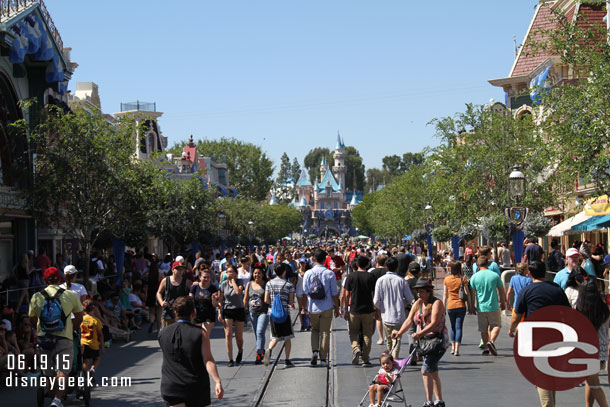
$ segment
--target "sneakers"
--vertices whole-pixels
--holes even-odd
[[[104,342],[105,349],[106,348],[110,348],[112,341],[112,339],[108,339],[108,340]]]
[[[60,399],[56,398],[55,397],[50,405],[50,407],[64,407],[63,404]]]
[[[445,407],[445,405],[444,401],[440,400],[436,400],[433,405],[435,407]]]
[[[484,349],[485,347],[485,345],[482,339],[481,338],[479,345],[478,344],[479,348],[480,349]]]
[[[235,362],[239,365],[241,363],[243,355],[243,351],[239,351],[236,358]]]
[[[455,351],[454,356],[460,356],[460,355],[459,351]]]
[[[482,351],[482,355],[485,356],[489,356],[490,352],[488,349],[485,349]]]
[[[255,363],[255,365],[259,365],[263,363],[263,353],[257,352]]]
[[[230,360],[227,365],[229,367],[233,367],[234,365],[234,361],[232,360]]]
[[[316,366],[318,361],[319,354],[318,351],[313,351],[313,354],[310,363],[311,366]]]
[[[357,351],[353,353],[352,361],[352,365],[357,365],[359,364],[361,352],[359,351]]]
[[[422,407],[434,407],[434,403],[431,401],[426,401]]]
[[[455,353],[455,352],[452,348],[451,355],[454,355]]]
[[[487,347],[489,351],[493,356],[497,356],[498,355],[497,350],[494,343],[490,341],[491,342],[487,342]]]
[[[328,366],[328,363],[326,359],[320,359],[320,365],[323,366]]]
[[[363,367],[370,367],[373,365],[369,362],[371,361],[363,361],[361,365]]]
[[[267,366],[270,364],[271,350],[269,349],[268,348],[265,352],[263,359],[263,363],[266,367]]]
[[[291,362],[291,360],[290,359],[286,359],[285,362],[285,367],[287,368],[291,368],[296,366]]]
[[[383,345],[385,342],[383,338],[381,338],[375,343],[378,345]]]

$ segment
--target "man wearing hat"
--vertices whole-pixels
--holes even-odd
[[[566,267],[558,272],[555,277],[553,281],[557,284],[564,290],[565,290],[567,282],[569,275],[573,268],[579,265],[580,255],[579,251],[574,248],[569,248],[566,253]]]
[[[45,355],[49,361],[48,369],[43,372],[46,377],[58,377],[55,395],[50,407],[63,407],[61,400],[65,392],[66,385],[65,381],[72,368],[73,358],[73,327],[80,327],[83,316],[82,304],[75,293],[59,287],[60,274],[56,267],[49,267],[44,272],[43,278],[47,287],[44,290],[33,295],[30,303],[29,316],[32,324],[37,326],[38,343],[41,348],[41,353]],[[62,311],[61,319],[53,325],[41,317],[42,312],[45,301],[49,304],[55,298],[59,299]],[[73,319],[69,318],[71,313],[75,315]]]
[[[173,302],[179,297],[188,296],[192,284],[193,283],[184,276],[186,268],[183,262],[178,261],[174,261],[172,265],[172,274],[161,281],[156,295],[158,303],[161,305],[163,311],[161,324],[162,328],[172,324],[176,321],[172,307]]]

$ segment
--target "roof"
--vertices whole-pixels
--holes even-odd
[[[337,143],[335,148],[336,150],[340,150],[345,148],[345,146],[341,137],[338,131],[337,138]]]
[[[308,206],[307,200],[303,197],[302,197],[300,202],[298,206],[303,207]]]
[[[520,49],[514,64],[509,75],[511,77],[526,75],[536,68],[545,60],[553,54],[547,50],[539,50],[532,56],[532,50],[531,43],[545,40],[545,35],[538,31],[543,30],[555,29],[556,25],[550,6],[545,3],[540,3],[537,7],[524,41],[524,46]]]
[[[572,227],[578,225],[591,218],[591,216],[586,215],[584,211],[583,211],[575,215],[552,227],[546,236],[562,236],[569,233],[575,233],[572,229]]]
[[[340,187],[337,183],[330,169],[327,169],[325,174],[323,178],[317,186],[318,190],[322,191],[326,189],[328,185],[329,186],[331,187],[333,192],[337,192],[340,191]]]
[[[310,186],[312,185],[310,180],[308,171],[306,169],[302,169],[298,181],[296,185],[298,187],[303,187]]]
[[[351,200],[350,205],[354,205],[354,206],[359,204],[360,203],[358,199],[357,194],[354,193]]]

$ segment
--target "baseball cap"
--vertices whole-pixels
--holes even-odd
[[[566,257],[571,257],[576,255],[580,255],[579,251],[578,250],[574,248],[569,248],[566,253]]]
[[[60,274],[57,268],[53,267],[48,267],[44,272],[43,279],[46,280],[50,279],[51,278],[55,278],[59,280],[60,278]]]
[[[301,257],[298,261],[300,262],[298,263],[307,263],[308,261],[309,260],[305,257]]]
[[[609,254],[604,257],[604,260],[602,265],[605,266],[609,264],[610,264],[610,254]]]
[[[183,256],[178,256],[175,258],[175,262],[185,263],[184,262],[185,260]]]
[[[421,266],[417,262],[413,262],[408,265],[408,271],[412,273],[411,274],[415,276],[419,274],[421,271]]]
[[[182,268],[186,268],[183,263],[184,262],[178,261],[174,261],[172,265],[172,271],[173,269]]]
[[[78,273],[78,271],[74,265],[69,265],[64,268],[64,273],[65,275],[69,275]]]

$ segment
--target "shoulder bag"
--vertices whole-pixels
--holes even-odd
[[[431,355],[443,353],[445,351],[444,344],[444,339],[442,334],[436,333],[430,333],[420,338],[417,345],[421,356]],[[423,301],[420,305],[419,313],[420,315],[420,320],[419,325],[421,331],[424,327],[423,323],[424,319],[423,314]]]

